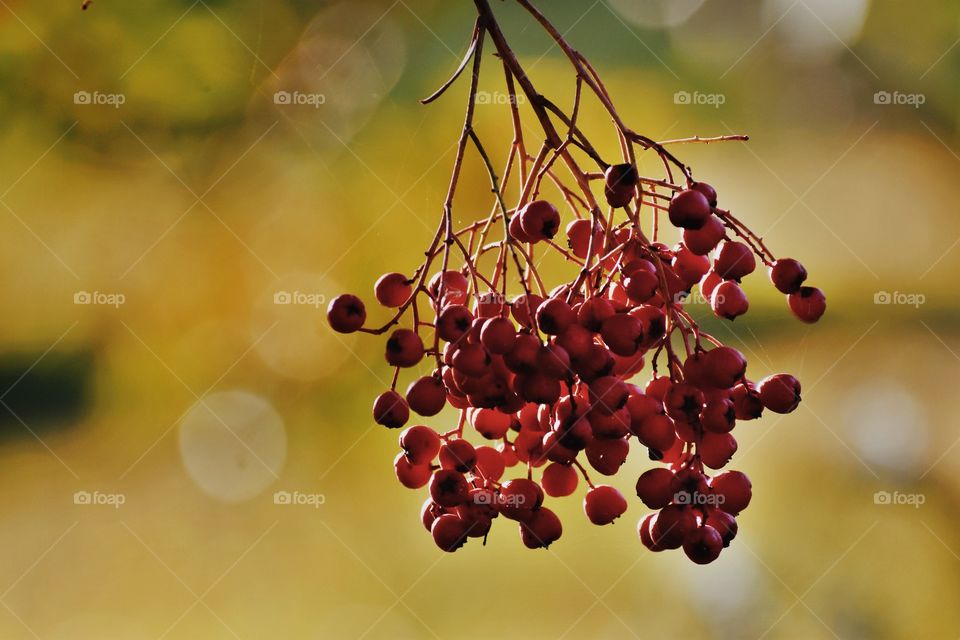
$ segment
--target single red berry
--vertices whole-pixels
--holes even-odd
[[[668,212],[670,221],[674,226],[686,229],[700,229],[711,215],[711,209],[708,199],[699,191],[688,189],[676,193],[669,204]]]
[[[672,502],[677,491],[677,484],[674,473],[668,469],[662,468],[653,468],[640,475],[636,485],[636,493],[646,506],[652,509],[661,509]]]
[[[717,530],[721,537],[723,542],[723,546],[727,547],[737,534],[738,526],[735,517],[721,509],[717,508],[711,510],[706,519],[705,523]]]
[[[527,204],[519,213],[521,226],[525,234],[535,242],[554,237],[559,229],[561,219],[558,211],[550,202],[539,200]]]
[[[514,299],[511,305],[511,312],[514,318],[522,327],[533,328],[533,320],[536,310],[543,301],[543,298],[534,294],[527,295],[523,294]]]
[[[454,439],[442,445],[439,452],[439,458],[442,469],[452,469],[464,473],[473,469],[476,463],[477,459],[475,448],[467,441],[463,439]]]
[[[468,535],[468,528],[465,522],[461,518],[456,515],[450,514],[443,514],[434,520],[431,527],[431,534],[437,546],[441,549],[447,552],[454,552],[466,543]]]
[[[766,409],[782,414],[789,413],[795,410],[801,401],[801,384],[794,376],[781,373],[762,379],[757,387],[760,399]]]
[[[707,401],[701,413],[700,420],[705,430],[715,433],[728,433],[735,427],[736,421],[736,412],[734,404],[731,400],[718,398]]]
[[[583,302],[578,311],[578,321],[580,325],[589,330],[595,332],[599,332],[605,320],[615,315],[616,311],[612,303],[604,298],[597,297],[590,298]]]
[[[365,306],[360,298],[351,294],[343,294],[333,299],[328,306],[327,317],[330,326],[339,333],[352,333],[362,328],[366,318]]]
[[[752,497],[752,484],[746,474],[738,471],[729,471],[712,478],[711,487],[716,498],[718,508],[731,515],[736,516],[748,506]]]
[[[561,392],[561,385],[557,378],[539,372],[518,374],[514,379],[513,384],[514,391],[528,402],[540,404],[552,404],[558,400]]]
[[[385,355],[387,362],[393,366],[402,367],[411,367],[420,362],[424,355],[424,345],[418,334],[410,329],[401,328],[394,331],[387,342]]]
[[[459,341],[471,329],[474,317],[471,311],[465,306],[458,304],[447,306],[442,310],[437,319],[436,326],[437,335],[443,340],[453,343]]]
[[[645,388],[645,393],[650,396],[658,400],[662,401],[666,393],[672,386],[672,382],[668,376],[654,376],[648,383]]]
[[[650,527],[651,536],[655,545],[665,549],[675,549],[681,547],[688,534],[696,528],[696,516],[688,505],[671,504],[660,510],[652,521]]]
[[[754,271],[756,267],[756,261],[752,249],[744,243],[736,241],[725,241],[722,246],[712,269],[721,277],[726,280],[740,280]]]
[[[530,334],[523,333],[517,336],[512,347],[508,353],[504,355],[504,362],[509,369],[516,373],[532,372],[536,368],[541,346],[540,340],[536,337]]]
[[[576,314],[572,309],[565,301],[555,298],[548,298],[538,307],[536,312],[537,324],[541,331],[553,335],[559,334],[576,321]]]
[[[502,355],[510,351],[516,339],[517,335],[516,330],[513,324],[509,319],[502,317],[494,317],[485,321],[482,327],[480,337],[481,343],[486,350],[492,354]]]
[[[470,488],[463,474],[451,469],[439,469],[431,477],[429,490],[431,497],[438,505],[446,507],[454,507],[467,501]]]
[[[698,564],[708,564],[718,557],[723,547],[723,541],[720,534],[712,526],[704,525],[688,534],[683,543],[683,549],[688,558]]]
[[[411,462],[417,465],[427,465],[432,462],[439,452],[441,447],[441,441],[439,435],[429,427],[421,425],[406,428],[399,436],[399,445]]]
[[[593,249],[595,254],[601,250],[603,245],[604,234],[602,229],[594,226],[591,220],[587,219],[578,219],[570,222],[566,227],[567,243],[573,254],[583,260],[587,257],[590,247],[590,230],[594,227],[594,240]]]
[[[389,273],[380,277],[375,285],[375,297],[384,307],[391,308],[396,308],[401,306],[409,299],[412,294],[412,283],[402,273]]]
[[[802,264],[796,260],[789,258],[783,258],[775,261],[773,265],[769,268],[769,276],[771,281],[780,293],[791,294],[799,291],[808,274],[806,270]]]
[[[740,420],[751,420],[759,418],[762,414],[764,406],[754,385],[750,382],[744,382],[735,386],[732,391],[732,398],[736,412],[736,418]]]
[[[636,194],[636,187],[639,181],[637,169],[632,163],[610,165],[605,172],[605,196],[609,205],[613,207],[623,207],[630,203]]]
[[[588,518],[593,524],[600,525],[610,524],[627,510],[627,502],[623,495],[614,487],[607,485],[598,485],[587,493],[583,502],[584,511]]]
[[[807,286],[803,286],[797,292],[793,293],[788,296],[788,303],[791,310],[797,318],[806,323],[813,323],[817,322],[826,310],[826,299],[824,293],[818,288]]]
[[[641,348],[648,349],[658,344],[665,335],[666,331],[666,317],[663,310],[656,306],[649,304],[644,304],[629,311],[629,315],[638,319],[641,323],[643,339],[641,343]]]
[[[409,418],[409,409],[403,397],[394,391],[388,390],[379,395],[376,399],[373,406],[373,414],[375,422],[388,428],[399,428],[403,426]]]
[[[503,438],[511,426],[512,420],[511,416],[495,409],[481,408],[471,410],[467,413],[470,422],[478,432],[484,437],[491,440],[497,440]]]
[[[749,303],[747,297],[737,283],[729,280],[721,283],[714,289],[711,298],[711,308],[716,316],[730,320],[734,320],[737,317],[746,313],[749,307]]]
[[[458,271],[448,270],[444,272],[439,272],[433,276],[428,284],[428,289],[435,299],[438,299],[441,307],[450,304],[465,304],[467,299],[468,283],[466,276]]]
[[[558,516],[548,508],[542,507],[533,512],[529,518],[521,521],[519,525],[522,541],[526,547],[531,549],[546,548],[562,536],[562,524]]]
[[[424,502],[421,508],[421,522],[428,532],[430,532],[433,522],[441,515],[447,512],[446,508],[439,506],[428,497]]]
[[[645,547],[652,551],[657,552],[664,550],[663,548],[654,543],[651,532],[651,528],[657,514],[655,513],[650,513],[640,520],[638,524],[638,534],[641,541]]]
[[[589,395],[592,410],[609,415],[625,407],[630,394],[630,389],[626,383],[614,376],[605,376],[591,382],[589,386]]]
[[[523,229],[522,224],[522,220],[520,215],[514,215],[510,220],[509,224],[508,224],[510,236],[521,243],[534,243],[536,240],[526,233]]]
[[[544,469],[542,477],[542,487],[545,493],[552,497],[563,497],[572,494],[576,488],[578,483],[578,476],[576,470],[570,465],[553,462]]]
[[[520,520],[529,516],[530,512],[539,508],[543,501],[543,491],[537,483],[525,478],[511,479],[501,485],[497,503],[499,510],[505,517],[516,520]]]
[[[626,461],[629,451],[629,440],[625,438],[606,439],[595,438],[587,445],[585,452],[589,463],[596,471],[606,476],[614,476]]]
[[[394,461],[394,466],[396,475],[401,484],[406,487],[412,489],[417,489],[426,485],[429,481],[431,477],[432,471],[429,464],[415,464],[403,453],[399,453]]]
[[[706,220],[703,225],[698,229],[685,229],[683,232],[683,242],[689,249],[693,253],[700,256],[705,256],[711,252],[725,237],[725,227],[722,221],[718,217],[711,215]]]
[[[642,269],[639,269],[623,280],[623,286],[627,295],[632,302],[639,304],[649,301],[657,292],[660,282],[657,276],[653,273]]]
[[[454,369],[467,375],[475,378],[479,378],[485,374],[491,361],[490,357],[486,350],[479,344],[475,343],[469,344],[462,344],[453,352],[452,361],[452,365]]]
[[[708,201],[711,207],[716,207],[717,205],[718,197],[717,192],[714,187],[707,183],[703,182],[693,182],[690,186],[690,188],[703,194]]]
[[[664,396],[664,404],[667,414],[672,418],[694,423],[703,408],[704,396],[701,390],[690,384],[678,383],[671,386]]]
[[[593,333],[578,324],[574,324],[566,328],[556,339],[556,344],[563,348],[567,353],[571,359],[579,359],[587,356],[593,343]]]
[[[406,400],[409,407],[418,414],[422,416],[435,416],[445,407],[447,395],[446,389],[441,379],[435,376],[424,376],[411,383],[406,392]]]
[[[505,471],[505,466],[504,456],[495,448],[488,446],[481,446],[476,448],[476,470],[487,482],[494,482],[498,481]]]
[[[641,320],[630,314],[616,314],[603,321],[601,332],[604,342],[612,352],[622,356],[630,356],[636,353],[643,339],[643,325]]]
[[[727,465],[737,449],[737,440],[729,433],[716,433],[708,431],[703,434],[697,450],[704,464],[712,469],[719,469]]]
[[[629,411],[623,407],[611,413],[600,411],[595,408],[590,411],[589,418],[592,434],[597,439],[608,441],[614,439],[620,439],[626,437],[630,431],[631,421]]]
[[[704,366],[705,380],[710,386],[721,389],[729,389],[742,379],[746,372],[747,362],[744,356],[737,350],[728,346],[720,346],[706,353],[704,357]]]
[[[539,372],[545,375],[559,379],[568,379],[572,374],[570,356],[563,347],[557,344],[548,344],[542,346],[537,358],[537,368]]]

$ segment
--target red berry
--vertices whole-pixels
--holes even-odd
[[[545,493],[552,497],[563,497],[572,494],[576,488],[578,483],[578,476],[576,470],[570,465],[553,462],[544,469],[542,477],[542,486]]]
[[[400,434],[399,445],[411,462],[417,465],[427,465],[432,462],[439,452],[441,445],[440,437],[434,430],[426,426],[418,425],[407,428]]]
[[[589,463],[598,472],[606,476],[614,476],[625,462],[629,452],[629,441],[625,438],[606,439],[596,438],[587,445],[585,452]]]
[[[700,229],[711,215],[711,209],[708,199],[699,191],[688,189],[676,193],[670,203],[668,210],[670,222],[675,226],[687,229]]]
[[[665,549],[675,549],[681,546],[689,533],[696,528],[696,518],[691,508],[686,505],[671,504],[660,510],[652,521],[650,527],[651,536],[655,545]]]
[[[467,540],[468,528],[465,522],[456,515],[450,514],[444,514],[435,519],[431,527],[431,534],[437,546],[441,549],[447,552],[454,552],[465,544]]]
[[[537,241],[524,231],[521,223],[522,220],[520,215],[514,215],[511,219],[508,226],[510,235],[512,237],[520,243],[531,243]]]
[[[458,271],[448,270],[441,273],[439,272],[432,277],[428,285],[428,289],[433,296],[439,300],[441,307],[450,304],[463,304],[466,302],[468,286],[467,278]]]
[[[512,347],[508,353],[504,355],[504,362],[509,369],[515,373],[532,372],[536,367],[541,347],[540,339],[530,334],[523,333],[517,336]]]
[[[460,304],[447,305],[440,313],[436,323],[436,327],[437,335],[443,340],[453,343],[459,341],[471,329],[474,318],[472,313],[467,307]]]
[[[737,449],[737,443],[734,437],[728,433],[716,433],[708,431],[704,433],[701,439],[700,444],[697,450],[704,464],[712,469],[719,469],[728,464]]]
[[[382,306],[389,308],[396,308],[402,306],[410,297],[413,290],[410,282],[403,274],[397,273],[389,273],[380,277],[375,285],[375,296]]]
[[[655,468],[644,472],[639,476],[636,486],[636,493],[646,506],[652,509],[661,509],[672,502],[677,491],[677,485],[674,473],[668,469],[662,468]]]
[[[350,294],[343,294],[333,299],[328,306],[327,317],[330,326],[339,333],[352,333],[362,328],[366,318],[366,313],[364,304],[358,297]]]
[[[646,515],[638,524],[638,534],[643,545],[650,550],[656,552],[664,550],[654,543],[651,532],[651,527],[657,514],[653,513]]]
[[[481,446],[476,448],[476,470],[487,482],[496,482],[501,478],[506,468],[504,457],[497,449],[489,446]]]
[[[387,342],[385,355],[387,362],[393,366],[402,367],[411,367],[420,362],[424,354],[424,345],[418,334],[410,329],[401,328],[394,331]]]
[[[801,384],[794,376],[787,374],[777,374],[763,379],[758,385],[758,393],[763,406],[770,410],[781,414],[790,413],[796,409],[801,399]]]
[[[769,276],[771,281],[779,292],[786,294],[791,294],[799,291],[808,274],[806,270],[801,263],[796,260],[789,258],[783,258],[775,261],[773,265],[769,268]]]
[[[725,237],[725,227],[722,221],[718,217],[711,215],[706,220],[703,225],[698,229],[685,229],[683,232],[683,242],[689,249],[693,253],[700,256],[705,256],[711,252]]]
[[[421,522],[429,533],[430,533],[433,522],[441,515],[447,512],[445,508],[438,505],[431,499],[427,497],[421,508]]]
[[[591,298],[583,302],[578,311],[578,321],[580,325],[589,330],[595,332],[599,332],[605,320],[615,315],[616,311],[612,303],[608,300],[604,298]]]
[[[636,353],[643,338],[643,324],[638,318],[628,314],[616,314],[603,321],[601,332],[604,342],[612,352],[622,356],[630,356]]]
[[[703,194],[708,201],[711,207],[717,207],[717,193],[714,187],[707,183],[703,182],[693,182],[690,186],[690,188]]]
[[[439,458],[442,469],[452,469],[464,473],[473,469],[477,460],[476,452],[473,446],[467,441],[463,439],[456,439],[448,442],[442,445],[439,452]]]
[[[533,323],[532,319],[538,307],[544,299],[534,294],[528,295],[524,294],[516,298],[511,304],[511,312],[514,318],[522,327],[533,328]]]
[[[725,280],[740,280],[754,271],[756,267],[756,261],[752,249],[744,243],[736,241],[727,241],[722,244],[718,257],[714,263],[714,271]]]
[[[676,437],[674,422],[667,416],[662,414],[656,414],[645,419],[641,422],[637,431],[637,435],[640,441],[645,445],[657,451],[663,452],[671,448],[674,444]]]
[[[401,484],[406,487],[412,489],[417,489],[423,487],[429,482],[432,472],[429,464],[415,464],[403,453],[399,453],[394,461],[394,466],[396,475]]]
[[[749,307],[749,303],[745,294],[736,282],[730,281],[724,281],[715,288],[711,296],[711,308],[716,316],[730,320],[734,320],[737,317],[746,313]]]
[[[446,507],[454,507],[467,501],[469,496],[469,486],[463,474],[451,469],[439,469],[431,477],[429,490],[431,497],[438,505]]]
[[[728,346],[720,346],[706,353],[704,357],[704,367],[705,379],[710,386],[721,389],[729,389],[742,379],[746,372],[747,362],[743,355],[737,350]]]
[[[717,530],[722,539],[724,547],[728,546],[731,541],[735,538],[738,530],[738,526],[735,517],[726,512],[718,508],[710,511],[706,519],[705,523]]]
[[[764,406],[757,391],[752,383],[748,382],[744,382],[735,386],[732,391],[732,398],[736,413],[736,418],[740,420],[752,420],[761,417]]]
[[[703,393],[691,384],[678,383],[671,386],[664,396],[664,404],[667,414],[672,418],[694,423],[697,419],[703,406],[704,398]]]
[[[752,484],[746,474],[738,471],[729,471],[718,475],[711,480],[711,487],[716,498],[718,508],[731,515],[736,516],[748,506],[752,497]]]
[[[562,300],[555,298],[549,298],[538,307],[536,312],[537,324],[541,331],[553,335],[560,334],[576,320],[576,315],[569,305]]]
[[[516,339],[517,335],[516,330],[513,324],[509,319],[501,317],[495,317],[485,321],[482,327],[480,337],[481,343],[486,350],[492,354],[502,355],[510,351]]]
[[[627,501],[618,489],[608,485],[598,485],[587,493],[583,502],[584,511],[588,518],[593,524],[600,525],[610,524],[627,510]]]
[[[373,406],[373,414],[375,422],[388,428],[399,428],[403,426],[409,418],[409,409],[403,398],[399,394],[392,390],[388,390],[379,395],[376,399]]]
[[[588,219],[577,219],[569,223],[566,228],[567,242],[568,246],[573,254],[583,260],[587,257],[590,246],[590,230],[593,225],[592,221]],[[602,230],[598,226],[594,231],[594,240],[593,249],[595,253],[599,252],[602,247],[604,235]]]
[[[715,560],[719,555],[723,547],[723,541],[720,534],[712,527],[708,525],[704,525],[688,534],[683,543],[683,548],[686,555],[693,561],[698,564],[707,564]]]
[[[703,278],[710,268],[710,263],[707,258],[696,254],[682,244],[678,246],[671,264],[674,271],[681,280],[687,289],[691,288]]]
[[[544,507],[536,510],[527,519],[520,522],[521,539],[526,547],[531,549],[546,548],[562,536],[562,525],[560,520],[553,511]]]
[[[736,417],[736,412],[734,404],[730,399],[711,399],[706,403],[701,413],[700,419],[703,427],[708,431],[715,433],[728,433],[735,427]]]
[[[806,323],[813,323],[817,322],[826,310],[826,299],[824,294],[819,288],[803,286],[797,292],[793,293],[788,296],[788,303],[791,310],[797,318]]]
[[[534,242],[546,239],[552,239],[559,229],[560,221],[560,215],[557,209],[547,201],[539,200],[527,204],[519,213],[521,226],[525,234]]]
[[[480,408],[469,411],[468,416],[471,423],[478,432],[484,437],[491,440],[495,440],[503,438],[511,426],[512,420],[511,416],[494,409]]]
[[[501,485],[498,501],[499,510],[506,517],[516,520],[520,520],[529,516],[530,512],[539,508],[543,501],[543,490],[533,481],[523,478],[509,480]]]
[[[572,359],[579,359],[587,356],[591,348],[594,344],[593,339],[593,333],[578,324],[575,324],[568,327],[556,338],[556,344],[563,348]]]
[[[613,207],[623,207],[630,203],[636,194],[636,187],[639,181],[636,167],[632,164],[627,163],[609,166],[605,172],[605,196],[609,205]]]
[[[631,301],[640,304],[647,302],[655,295],[660,284],[658,277],[653,273],[640,269],[624,279],[623,284],[625,292]]]
[[[406,392],[406,402],[413,411],[422,416],[433,416],[439,413],[445,406],[447,396],[446,389],[441,379],[435,376],[424,376],[411,383]]]

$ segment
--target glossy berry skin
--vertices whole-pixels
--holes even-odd
[[[481,343],[488,352],[495,355],[503,355],[510,351],[516,339],[517,335],[516,330],[513,324],[509,319],[501,317],[495,317],[485,321],[481,329],[480,338]]]
[[[418,334],[410,329],[401,328],[394,331],[387,342],[385,356],[388,363],[393,366],[402,367],[411,367],[420,362],[424,355],[424,345]]]
[[[572,494],[578,485],[578,476],[576,471],[572,466],[553,462],[544,468],[542,479],[542,487],[545,493],[552,497],[564,497]]]
[[[429,488],[431,497],[436,504],[445,507],[453,507],[465,503],[469,496],[469,486],[463,474],[451,469],[440,469],[434,473],[431,479]]]
[[[806,270],[802,264],[796,260],[789,258],[783,258],[775,261],[773,265],[769,268],[769,276],[771,281],[779,292],[786,294],[791,294],[799,291],[808,274]]]
[[[486,480],[492,482],[498,481],[502,476],[506,468],[504,457],[497,449],[489,446],[481,446],[476,448],[476,462],[475,467],[480,476]]]
[[[550,203],[544,200],[539,200],[527,204],[520,212],[520,224],[525,234],[534,242],[553,238],[559,230],[561,218],[557,209]]]
[[[428,464],[415,464],[403,453],[399,453],[394,461],[394,467],[396,475],[401,484],[406,487],[412,489],[417,489],[426,485],[431,478],[432,472]]]
[[[530,549],[546,548],[562,536],[562,525],[560,520],[553,511],[545,507],[541,507],[532,513],[529,518],[520,522],[521,539],[525,546]]]
[[[801,397],[801,386],[799,380],[788,374],[777,374],[763,379],[757,386],[759,397],[764,407],[776,413],[785,414],[794,411],[800,403]]]
[[[596,525],[603,525],[610,524],[627,510],[627,501],[620,491],[610,485],[598,485],[587,493],[583,502],[584,511],[590,521]]]
[[[601,330],[601,334],[606,345],[614,353],[621,356],[631,356],[636,353],[643,339],[643,328],[642,321],[630,314],[615,314],[604,321]]]
[[[437,335],[443,340],[450,342],[459,342],[471,328],[474,318],[472,312],[465,306],[458,304],[453,304],[445,307],[439,315],[436,324]]]
[[[723,542],[723,546],[727,547],[737,534],[738,526],[735,517],[720,509],[716,508],[711,510],[705,521],[706,524],[714,528],[720,535]]]
[[[740,280],[754,271],[756,267],[756,261],[752,250],[746,244],[736,241],[726,241],[721,247],[713,269],[720,277],[726,280]]]
[[[485,408],[473,409],[468,413],[468,417],[471,423],[477,431],[484,437],[491,440],[496,440],[504,437],[511,425],[512,421],[511,416],[494,409]]]
[[[536,312],[537,324],[541,331],[552,335],[556,335],[561,333],[576,321],[576,314],[568,304],[562,300],[555,298],[548,298],[538,307]]]
[[[636,486],[636,494],[648,508],[655,509],[661,509],[672,502],[677,492],[677,484],[674,473],[666,468],[658,467],[644,472],[638,479]]]
[[[737,419],[742,420],[751,420],[759,418],[762,414],[764,407],[757,391],[753,384],[745,382],[737,385],[733,388],[731,398],[734,404]]]
[[[729,471],[712,478],[711,487],[717,498],[717,507],[729,514],[735,516],[745,509],[749,504],[752,497],[752,484],[746,474],[738,471]]]
[[[526,233],[523,229],[520,215],[514,215],[511,219],[508,226],[510,235],[520,243],[532,243],[537,241]]]
[[[410,409],[422,416],[433,416],[439,413],[444,407],[446,403],[447,393],[442,381],[437,376],[424,376],[411,383],[406,392],[406,401]]]
[[[636,194],[636,187],[638,183],[638,175],[636,167],[631,164],[623,164],[611,165],[605,172],[605,196],[609,205],[613,207],[623,207],[630,203]]]
[[[400,395],[393,391],[388,390],[376,398],[373,407],[373,415],[376,423],[391,429],[399,428],[403,426],[409,418],[409,409],[404,399]]]
[[[573,254],[583,260],[587,257],[590,247],[590,231],[594,226],[592,220],[586,219],[578,219],[570,222],[566,228],[567,244]],[[594,234],[594,251],[596,251],[601,247],[604,236],[602,229],[596,228]]]
[[[428,289],[434,297],[440,297],[442,291],[441,307],[450,304],[465,304],[468,287],[468,281],[464,275],[458,271],[450,270],[436,273],[431,279],[428,285]]]
[[[585,452],[588,462],[598,472],[606,476],[614,476],[625,462],[629,453],[629,440],[625,438],[618,438],[610,439],[596,438],[587,445]]]
[[[797,318],[806,323],[811,324],[817,322],[826,310],[826,299],[824,294],[819,288],[803,286],[797,292],[793,293],[788,296],[788,303],[792,312]]]
[[[749,303],[747,297],[737,283],[729,280],[721,283],[715,288],[711,297],[711,307],[715,315],[724,319],[732,320],[746,313],[749,308]]]
[[[390,308],[397,308],[403,305],[410,297],[413,291],[411,282],[402,273],[389,273],[382,276],[375,284],[375,296],[379,303],[385,307]]]
[[[711,207],[717,207],[718,197],[717,192],[713,186],[704,182],[695,182],[690,185],[690,188],[703,194],[708,201]]]
[[[720,469],[727,465],[732,457],[736,453],[738,447],[736,439],[729,433],[723,433],[705,432],[701,439],[700,445],[698,449],[703,463],[708,467],[712,469]]]
[[[683,549],[688,558],[698,564],[708,564],[712,562],[718,557],[724,545],[721,535],[712,527],[708,525],[704,525],[688,534],[683,543]]]
[[[723,346],[710,350],[704,357],[704,378],[708,385],[720,389],[729,389],[742,379],[746,372],[747,364],[746,358],[737,350],[728,346]]]
[[[668,211],[670,221],[674,226],[686,229],[700,229],[712,214],[709,202],[701,192],[690,189],[676,193],[669,204]]]
[[[477,455],[474,447],[467,441],[463,439],[456,439],[448,442],[442,445],[439,452],[439,458],[442,469],[452,469],[460,472],[465,473],[473,469],[477,460]]]
[[[421,425],[406,428],[400,435],[399,444],[404,453],[413,464],[420,465],[427,465],[431,463],[440,451],[441,443],[439,435],[429,427]]]
[[[684,243],[689,249],[693,253],[700,256],[705,256],[711,252],[725,238],[725,227],[722,221],[717,216],[710,215],[699,229],[685,229],[683,233],[683,239]]]
[[[499,499],[499,511],[506,517],[516,520],[521,520],[529,516],[532,511],[538,509],[542,505],[544,494],[539,485],[532,481],[524,478],[509,480],[501,485]]]
[[[454,552],[466,543],[468,535],[468,528],[465,522],[461,518],[456,515],[450,514],[443,514],[434,520],[431,527],[431,534],[436,545],[445,552]]]
[[[690,507],[685,505],[671,504],[660,510],[652,521],[650,527],[650,531],[653,543],[657,546],[666,549],[676,549],[681,547],[688,534],[696,528],[696,519]]]
[[[362,328],[366,319],[366,313],[364,304],[358,297],[350,294],[343,294],[333,299],[328,306],[327,318],[331,328],[340,333],[352,333]]]

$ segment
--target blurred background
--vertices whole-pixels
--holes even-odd
[[[0,329],[0,638],[714,638],[955,638],[960,620],[960,535],[957,530],[960,419],[952,401],[960,360],[956,275],[960,266],[960,221],[953,195],[960,167],[960,6],[946,0],[912,3],[889,0],[568,0],[536,3],[601,72],[626,122],[654,139],[749,133],[750,142],[678,146],[675,150],[778,255],[800,258],[829,299],[828,314],[812,328],[796,322],[762,274],[745,281],[752,313],[733,324],[714,322],[702,304],[689,306],[713,333],[748,354],[751,378],[788,370],[804,381],[804,403],[797,412],[742,425],[733,467],[751,475],[755,493],[736,540],[712,566],[696,567],[679,553],[651,554],[638,542],[634,526],[646,509],[634,498],[626,516],[602,531],[586,522],[578,494],[552,503],[564,521],[564,536],[548,551],[526,551],[512,523],[497,520],[485,548],[476,539],[452,556],[438,551],[418,520],[424,493],[400,488],[391,469],[398,435],[371,424],[370,401],[390,382],[381,339],[334,335],[322,321],[326,300],[346,290],[371,299],[373,282],[385,271],[413,271],[433,234],[449,178],[467,88],[462,80],[430,107],[417,104],[447,79],[465,52],[474,17],[473,3],[401,0],[328,2],[192,0],[94,3],[0,0],[0,267],[4,308]],[[519,8],[509,1],[492,4],[537,89],[569,106],[574,77],[558,50]],[[487,46],[477,129],[500,167],[510,141],[502,74]],[[469,157],[454,210],[460,224],[486,215],[492,202],[482,166]],[[604,155],[616,152],[614,133],[596,104],[586,102],[580,121]],[[630,496],[636,476],[652,464],[636,450],[613,483]],[[642,171],[660,177],[657,158],[643,157]],[[446,413],[428,423],[441,429],[455,418]],[[368,305],[373,323],[387,318]]]

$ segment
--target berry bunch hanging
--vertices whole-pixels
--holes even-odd
[[[658,465],[638,477],[635,494],[652,511],[638,522],[639,539],[650,550],[679,549],[696,563],[711,563],[737,534],[736,516],[751,502],[751,481],[741,471],[722,471],[738,449],[732,432],[738,421],[755,420],[765,411],[791,413],[800,401],[800,382],[790,374],[776,374],[755,383],[748,378],[745,356],[700,329],[682,302],[698,287],[716,316],[731,321],[747,312],[749,303],[739,283],[762,265],[796,317],[811,324],[826,310],[824,293],[806,284],[807,272],[797,260],[775,257],[760,238],[719,204],[714,187],[696,179],[667,147],[672,144],[740,139],[745,136],[655,142],[625,126],[597,72],[527,0],[516,0],[549,34],[571,62],[576,75],[576,98],[569,113],[538,93],[508,45],[487,0],[474,0],[479,13],[468,52],[456,73],[427,103],[442,95],[469,65],[472,70],[466,114],[442,219],[422,263],[411,274],[387,273],[373,287],[377,303],[394,312],[382,326],[368,327],[364,301],[344,293],[329,304],[328,320],[334,331],[387,335],[384,358],[395,370],[393,385],[373,401],[373,420],[389,429],[402,429],[394,470],[402,486],[429,491],[420,518],[439,548],[453,552],[471,538],[486,538],[495,519],[514,520],[524,546],[544,549],[562,536],[562,524],[546,499],[572,495],[584,481],[583,511],[594,525],[610,525],[628,510],[628,499],[613,486],[593,483],[589,474],[616,475],[633,447]],[[483,45],[490,38],[504,72],[514,131],[501,183],[473,125]],[[495,200],[491,213],[458,230],[453,225],[452,207],[465,153],[472,144],[488,173]],[[598,100],[613,122],[622,157],[612,164],[604,160],[577,124],[584,93]],[[555,252],[577,269],[571,280],[549,287],[537,272],[537,252]],[[520,95],[525,97],[546,138],[536,153],[528,152],[520,125]],[[439,430],[411,422],[412,413],[424,418],[438,415],[448,404],[460,413],[455,427]],[[655,152],[665,168],[663,178],[639,175],[636,153]],[[433,370],[400,389],[400,372],[427,361]],[[500,185],[516,177],[520,197],[508,205]],[[668,223],[680,241],[671,247],[657,238]],[[540,195],[545,181],[561,195],[556,203]],[[642,371],[649,371],[643,383],[633,382]],[[487,273],[478,265],[492,255]]]

